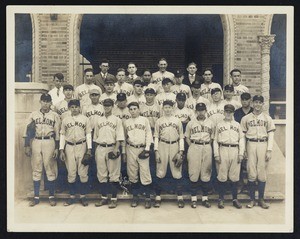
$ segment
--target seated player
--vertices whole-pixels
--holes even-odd
[[[182,83],[184,79],[184,74],[182,70],[177,70],[175,73],[175,79],[174,77],[175,83],[176,84],[171,87],[171,91],[176,95],[179,93],[183,93],[187,96],[185,97],[188,98],[193,94],[191,94],[191,90],[189,86]]]

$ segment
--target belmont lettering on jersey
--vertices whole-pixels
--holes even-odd
[[[122,120],[123,119],[128,119],[131,117],[128,115],[125,114],[121,115],[115,115]]]
[[[67,129],[74,127],[80,127],[85,130],[86,129],[86,125],[82,122],[75,121],[73,124],[73,122],[67,123],[65,127],[65,131],[67,131]]]
[[[98,110],[92,110],[94,111],[90,111],[86,113],[86,115],[88,118],[94,115],[103,116],[104,114],[104,113]]]
[[[54,127],[55,123],[55,121],[51,119],[45,118],[36,118],[35,121],[36,124],[44,124],[49,125],[53,127]]]
[[[207,116],[209,117],[215,114],[224,114],[224,110],[222,109],[214,109],[216,110],[211,110],[207,112]]]
[[[266,127],[268,123],[269,122],[262,120],[258,119],[256,120],[255,118],[254,120],[248,121],[247,124],[249,127],[263,126]]]
[[[168,123],[164,123],[159,126],[160,131],[161,131],[166,128],[168,127],[172,127],[176,129],[178,132],[179,128],[178,125],[176,123],[170,122]]]
[[[201,91],[201,94],[210,94],[211,90],[210,88],[206,89],[205,89]]]
[[[201,133],[203,132],[211,134],[212,133],[212,129],[211,128],[207,126],[201,125],[202,126],[197,126],[191,129],[191,134]]]
[[[176,117],[180,119],[183,119],[181,118],[185,119],[189,119],[189,115],[187,114],[181,113],[183,114],[177,115],[179,114],[173,115]]]
[[[67,109],[69,108],[64,107],[62,108],[57,110],[57,112],[60,116],[61,115],[69,110]]]
[[[106,126],[110,127],[115,130],[117,126],[117,125],[112,122],[108,121],[104,122],[103,122],[98,125],[100,129],[101,128]]]
[[[84,90],[79,93],[78,94],[79,97],[81,98],[85,95],[89,93],[88,90]]]
[[[144,130],[145,131],[146,130],[146,126],[141,124],[133,124],[135,125],[130,125],[126,127],[126,130],[129,131],[136,129]]]
[[[218,129],[218,133],[221,133],[228,130],[228,128],[224,126],[223,126]],[[239,133],[239,128],[232,125],[230,125],[230,130],[232,130],[238,133]]]
[[[155,117],[159,118],[159,114],[161,114],[157,111],[151,110],[149,110],[140,114],[145,117]]]

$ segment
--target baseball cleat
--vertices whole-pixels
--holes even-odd
[[[134,196],[131,202],[131,207],[137,207],[138,205],[138,197]]]
[[[75,199],[74,198],[69,198],[63,205],[65,206],[69,206],[75,203]]]
[[[32,207],[38,204],[39,204],[39,199],[34,199],[36,198],[32,199],[29,203],[29,206]]]
[[[265,199],[259,199],[258,204],[261,208],[266,209],[270,208],[268,207],[270,206],[266,204],[264,200]]]
[[[225,205],[224,207],[224,200],[222,200],[220,199],[218,203],[218,208],[220,209],[224,209]]]
[[[80,203],[83,204],[81,205],[85,207],[89,205],[88,204],[86,197],[82,197],[81,199],[80,197]]]
[[[191,207],[194,208],[198,207],[197,206],[197,201],[192,201],[191,203]]]
[[[108,206],[108,208],[113,209],[117,207],[117,200],[111,200]]]
[[[98,207],[105,205],[109,204],[108,203],[108,199],[106,199],[102,198],[101,200],[95,203],[95,206]]]
[[[251,200],[249,204],[248,203],[246,207],[249,208],[253,208],[255,205],[255,201],[253,200]]]
[[[56,206],[56,202],[55,198],[49,198],[49,202],[50,206]]]
[[[154,205],[155,208],[159,208],[161,204],[161,200],[155,200]]]
[[[204,200],[203,202],[202,200],[202,205],[207,208],[210,208],[211,206],[211,205],[208,200]]]
[[[183,200],[178,200],[178,207],[180,208],[184,208],[184,204],[185,205]]]
[[[236,199],[234,199],[233,202],[233,206],[238,209],[241,209],[242,208],[242,204]]]
[[[150,209],[151,207],[151,199],[150,198],[146,198],[145,201],[145,209]]]

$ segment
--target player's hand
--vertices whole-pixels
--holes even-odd
[[[238,158],[238,164],[240,164],[244,158],[244,156],[243,155],[239,155]]]
[[[116,155],[118,155],[119,151],[119,150],[118,146],[117,148],[114,148],[112,152]]]
[[[160,156],[158,151],[155,151],[155,158],[157,163],[161,163],[161,161]]]
[[[31,153],[31,148],[32,147],[28,146],[26,147],[25,148],[25,154],[27,157],[31,157],[32,151]]]
[[[53,158],[56,159],[58,157],[59,153],[58,149],[55,149],[53,154]]]
[[[221,163],[221,159],[220,156],[216,156],[215,159],[215,160],[219,165]]]
[[[125,153],[122,153],[121,156],[122,161],[125,163],[127,162],[127,157]]]
[[[60,153],[60,160],[64,162],[66,158],[63,148],[62,150],[61,148]]]
[[[272,151],[271,150],[267,150],[265,158],[266,161],[270,161],[272,156]]]

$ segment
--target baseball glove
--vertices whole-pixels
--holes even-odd
[[[179,168],[182,164],[183,162],[183,158],[181,154],[177,153],[173,158],[172,161],[174,162],[175,166],[175,167]]]
[[[114,160],[118,158],[120,156],[120,152],[117,152],[117,154],[113,154],[115,153],[112,151],[108,153],[108,159]]]
[[[90,164],[91,162],[91,155],[86,153],[85,153],[83,158],[81,162],[84,166],[86,166]]]
[[[147,150],[144,150],[138,155],[139,159],[145,159],[149,158],[150,154],[151,153]]]
[[[28,139],[31,139],[35,137],[36,129],[35,121],[32,121],[31,123],[27,125],[27,127],[26,134]]]

